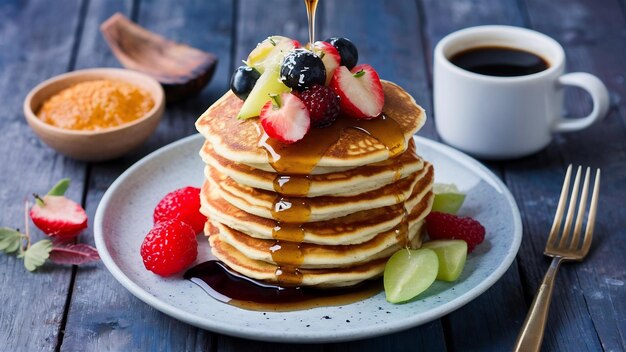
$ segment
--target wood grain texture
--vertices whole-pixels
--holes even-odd
[[[213,334],[178,321],[159,312],[135,298],[112,277],[103,264],[99,263],[94,267],[78,270],[76,277],[61,350],[72,351],[100,351],[105,349],[124,351],[203,351],[212,348]],[[171,2],[163,3],[143,2],[134,8],[132,2],[91,2],[87,12],[82,38],[81,49],[76,61],[78,67],[107,66],[119,66],[107,47],[98,30],[100,23],[118,10],[145,27],[153,29],[167,37],[217,54],[222,60],[229,61],[231,49],[230,33],[232,4],[229,0],[208,2],[199,1]],[[145,145],[130,155],[108,163],[90,165],[89,191],[86,200],[86,209],[90,217],[94,216],[99,201],[110,184],[130,165],[153,150],[195,132],[194,121],[226,88],[225,70],[218,70],[213,81],[199,96],[178,104],[168,106],[163,119],[156,132]],[[93,244],[91,236],[86,241]]]
[[[448,34],[461,29],[474,26],[492,24],[499,24],[519,26],[524,26],[524,20],[523,13],[520,12],[517,0],[481,0],[477,1],[459,0],[449,1],[427,0],[418,0],[424,12],[426,40],[428,67],[432,72],[432,52],[437,42]]]
[[[381,78],[393,81],[407,90],[426,111],[429,118],[424,126],[417,134],[434,139],[437,139],[432,118],[432,103],[428,81],[428,72],[420,30],[422,25],[416,2],[408,0],[396,1],[352,1],[321,1],[319,7],[319,31],[321,40],[334,36],[344,36],[352,40],[358,49],[359,53],[359,63],[368,63],[376,69]]]
[[[326,351],[339,352],[356,352],[371,351],[382,352],[441,351],[446,350],[446,343],[443,337],[440,319],[435,321],[397,333],[380,337],[350,342],[331,344],[327,346]]]
[[[58,1],[57,6],[52,6],[46,1],[4,1],[0,3],[0,107],[0,132],[4,141],[0,144],[1,165],[0,180],[0,202],[3,206],[0,215],[0,225],[24,229],[24,202],[33,192],[44,193],[61,178],[70,177],[74,181],[67,194],[72,199],[81,200],[85,170],[84,164],[65,159],[43,144],[27,126],[22,111],[22,101],[30,89],[43,80],[66,71],[70,65],[76,29],[79,22],[80,1]],[[23,261],[2,253],[0,257],[0,291],[2,295],[2,307],[0,311],[0,350],[21,351],[53,351],[56,345],[63,317],[66,298],[69,293],[72,267],[45,265],[34,273],[30,273],[23,267]],[[31,233],[36,240],[45,236],[31,224]],[[21,48],[35,48],[32,50],[21,50]]]
[[[569,163],[602,168],[601,200],[594,244],[588,258],[580,265],[564,266],[559,289],[555,296],[551,320],[553,327],[549,332],[548,347],[552,350],[563,350],[569,348],[592,350],[603,349],[608,351],[625,349],[626,309],[624,282],[626,278],[626,260],[620,248],[626,248],[626,211],[622,205],[626,183],[626,130],[622,97],[626,92],[623,82],[623,77],[626,59],[626,48],[622,45],[626,28],[623,9],[618,1],[603,1],[601,5],[589,1],[571,0],[544,2],[531,0],[526,2],[531,26],[553,37],[563,45],[566,51],[568,71],[586,71],[597,75],[607,84],[613,97],[613,107],[604,121],[584,131],[558,136],[550,149],[557,151],[562,161],[561,170]],[[569,116],[582,116],[588,113],[591,107],[589,97],[579,89],[566,95],[566,108]],[[536,285],[547,263],[541,258],[529,255],[523,267],[532,284]],[[544,238],[550,219],[545,219],[542,232],[537,226],[539,222],[533,219],[533,227],[538,230],[532,238],[535,248]],[[566,345],[567,335],[576,341],[576,345]],[[529,198],[542,191],[533,186],[533,194],[526,194]],[[560,182],[558,178],[551,182],[557,187]],[[529,179],[522,177],[522,183]]]
[[[437,140],[431,93],[432,49],[437,41],[454,30],[481,24],[507,24],[530,27],[552,36],[566,47],[568,71],[586,71],[598,75],[610,89],[613,107],[604,122],[582,132],[556,135],[552,144],[538,154],[514,161],[485,163],[507,182],[522,212],[524,235],[520,255],[501,280],[480,297],[442,319],[396,334],[349,343],[300,345],[257,342],[220,335],[192,327],[156,311],[128,293],[100,263],[78,268],[48,265],[31,275],[15,257],[0,254],[0,291],[5,299],[0,314],[0,351],[102,351],[301,351],[425,351],[510,350],[528,305],[549,263],[542,254],[566,165],[571,163],[603,168],[603,179],[598,220],[592,252],[584,263],[564,266],[559,274],[543,351],[626,351],[626,255],[626,209],[623,205],[626,188],[626,70],[626,0],[550,0],[397,0],[391,1],[321,0],[318,16],[318,40],[337,35],[352,38],[359,50],[361,63],[371,63],[383,77],[401,84],[428,110],[429,121],[420,134]],[[154,0],[121,0],[109,1],[65,0],[54,2],[9,0],[0,2],[0,127],[5,143],[0,143],[0,177],[1,225],[23,228],[22,201],[33,191],[44,192],[61,177],[72,177],[69,198],[83,201],[91,220],[103,193],[124,170],[151,151],[194,132],[194,119],[227,90],[231,73],[259,41],[275,33],[307,42],[306,16],[302,0],[187,0],[174,2]],[[24,122],[20,105],[28,90],[46,78],[72,69],[119,65],[98,31],[100,23],[118,10],[140,24],[168,38],[216,54],[220,60],[213,81],[197,97],[169,106],[157,131],[146,144],[125,157],[107,163],[85,164],[62,157],[41,143]],[[582,116],[591,110],[590,98],[580,89],[566,90],[566,106],[569,116]],[[93,244],[91,227],[79,240]],[[43,235],[31,227],[37,238]]]
[[[501,350],[505,346],[512,346],[526,314],[527,303],[525,300],[516,260],[501,279],[484,294],[460,309],[443,318],[448,346],[452,350]],[[451,32],[467,27],[488,24],[522,25],[525,18],[514,0],[500,1],[493,0],[473,1],[458,0],[448,1],[424,0],[421,5],[426,21],[424,30],[426,52],[432,53],[437,42]],[[502,168],[498,162],[484,162],[492,171],[502,178]],[[432,55],[427,55],[428,59],[432,61]],[[427,66],[432,70],[432,62]],[[433,117],[436,124],[436,111]]]

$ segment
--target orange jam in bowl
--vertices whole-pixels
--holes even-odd
[[[115,80],[103,79],[82,82],[60,91],[44,101],[36,115],[42,121],[53,126],[66,129],[88,131],[95,131],[119,126],[131,122],[144,116],[154,107],[155,103],[150,93],[130,83]]]

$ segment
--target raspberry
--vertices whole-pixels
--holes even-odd
[[[199,212],[200,206],[200,189],[193,187],[184,187],[169,193],[158,203],[154,210],[153,218],[155,224],[167,219],[178,219],[186,223],[192,227],[196,234],[202,231],[207,218]]]
[[[468,246],[468,252],[470,252],[478,245],[483,242],[485,235],[485,228],[477,221],[469,217],[461,217],[451,214],[436,212],[431,212],[426,218],[427,231],[431,240],[442,239],[457,239],[464,240]]]
[[[310,89],[300,92],[292,92],[296,95],[303,101],[309,111],[312,126],[317,127],[326,127],[330,125],[335,121],[339,114],[340,110],[339,102],[340,102],[339,96],[335,93],[333,89],[327,86],[315,84]]]
[[[159,222],[152,228],[143,241],[140,252],[143,259],[144,264],[147,269],[161,276],[169,276],[181,271],[194,262],[197,256],[197,243],[196,234],[191,226],[177,219],[170,219]]]

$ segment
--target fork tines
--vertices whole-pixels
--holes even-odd
[[[587,166],[583,183],[582,190],[579,190],[582,167],[578,167],[571,190],[571,195],[568,199],[572,169],[572,165],[569,165],[567,170],[555,216],[546,247],[546,254],[551,255],[563,255],[560,253],[550,253],[565,250],[576,251],[577,256],[582,256],[574,259],[582,259],[587,253],[590,247],[594,229],[598,199],[600,180],[600,169],[597,169],[589,209],[586,228],[582,246],[580,246],[580,235],[587,207],[588,194],[590,181],[590,173],[591,169]],[[563,215],[567,205],[567,212],[564,225],[561,230]],[[575,218],[575,224],[572,232],[572,226]],[[578,212],[575,211],[578,204]],[[580,192],[580,201],[578,198]]]

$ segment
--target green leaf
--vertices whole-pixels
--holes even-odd
[[[54,186],[52,188],[47,194],[47,195],[56,196],[63,196],[68,188],[70,184],[70,180],[69,178],[66,178],[62,179]]]
[[[18,250],[22,242],[22,234],[18,231],[5,227],[0,227],[0,251],[3,251],[7,253],[11,253]]]
[[[52,241],[45,239],[39,241],[35,243],[28,249],[22,255],[24,259],[24,264],[27,270],[33,271],[44,263],[48,258],[52,249]]]

